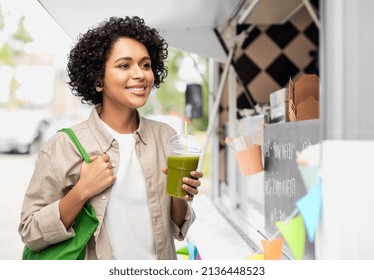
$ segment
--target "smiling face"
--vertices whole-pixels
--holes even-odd
[[[132,110],[144,106],[151,92],[154,81],[154,75],[151,66],[151,60],[145,46],[141,43],[133,39],[122,37],[117,40],[114,44],[105,65],[105,70],[103,82],[103,110],[107,111],[118,110]]]

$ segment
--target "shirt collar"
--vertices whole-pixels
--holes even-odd
[[[101,147],[103,153],[106,153],[107,151],[110,147],[113,141],[115,140],[113,136],[106,130],[101,122],[99,115],[100,111],[101,112],[102,108],[101,104],[97,104],[92,110],[88,120],[88,125],[97,141]]]
[[[109,149],[113,141],[115,140],[111,134],[106,130],[101,122],[99,115],[102,109],[102,105],[97,103],[93,109],[89,117],[88,123],[90,128],[101,147],[104,153]],[[138,127],[134,134],[136,140],[140,140],[142,143],[146,144],[146,131],[144,127],[144,121],[137,109],[136,111],[138,122]]]
[[[133,133],[136,135],[136,139],[139,140],[146,145],[146,130],[144,126],[144,121],[142,117],[140,115],[138,111],[139,110],[136,110],[138,122],[138,127],[136,131]]]

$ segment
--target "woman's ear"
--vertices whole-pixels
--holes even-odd
[[[103,82],[100,80],[98,80],[95,84],[95,89],[97,92],[101,92],[103,89]]]

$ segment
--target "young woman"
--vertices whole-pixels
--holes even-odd
[[[174,239],[182,240],[195,217],[193,210],[188,203],[198,191],[203,172],[191,171],[191,178],[183,178],[183,187],[189,194],[183,199],[168,196],[165,191],[166,183],[167,163],[166,146],[168,139],[177,133],[169,125],[144,118],[140,116],[137,109],[145,105],[152,88],[158,88],[167,76],[167,69],[164,62],[167,57],[167,44],[156,30],[145,25],[144,20],[137,17],[116,18],[112,17],[79,37],[68,58],[69,84],[74,95],[80,97],[82,101],[94,106],[89,119],[72,127],[78,138],[91,157],[92,162],[88,164],[82,161],[81,157],[74,145],[65,133],[59,131],[41,148],[33,175],[24,198],[19,231],[23,241],[30,249],[37,251],[75,236],[72,226],[77,215],[88,200],[93,205],[100,224],[87,246],[86,259],[176,259]]]

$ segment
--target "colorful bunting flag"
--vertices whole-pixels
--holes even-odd
[[[192,260],[196,260],[197,254],[197,250],[195,245],[191,242],[190,241],[187,245],[187,247],[189,255],[189,259]]]
[[[188,257],[189,253],[186,245],[185,247],[183,247],[177,250],[176,253],[177,254],[183,255],[187,255]]]
[[[307,195],[297,201],[296,204],[304,220],[305,225],[308,235],[308,241],[313,242],[315,238],[315,234],[320,220],[322,209],[322,195],[321,178],[319,178],[315,186],[311,189]]]
[[[196,246],[191,242],[186,246],[181,248],[176,251],[176,254],[181,255],[183,255],[183,259],[186,260],[201,260],[201,257],[198,251]]]
[[[249,260],[264,260],[264,254],[254,254],[256,255],[251,255],[246,258]]]
[[[305,235],[306,235],[304,222],[301,215],[297,215],[297,216],[287,223],[280,221],[276,222],[275,224],[286,241],[289,247],[293,253],[296,260],[300,260],[303,258],[305,246]]]
[[[282,255],[283,239],[284,238],[277,238],[279,239],[269,240],[262,240],[261,243],[262,243],[264,259],[267,260],[280,260]]]
[[[315,186],[318,180],[318,175],[320,171],[320,167],[318,166],[298,166],[298,168],[299,170],[305,186],[308,192]]]

